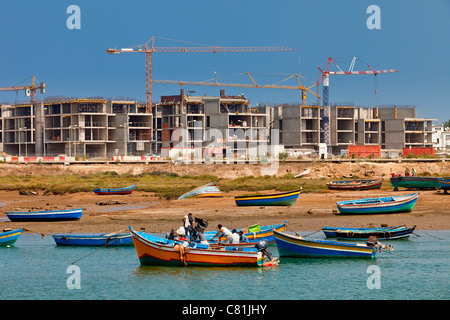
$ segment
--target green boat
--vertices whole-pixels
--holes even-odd
[[[399,176],[390,178],[391,184],[396,192],[399,188],[407,188],[407,189],[411,188],[420,189],[436,189],[440,187],[439,182],[437,177],[429,177],[409,176]]]

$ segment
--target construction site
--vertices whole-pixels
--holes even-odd
[[[416,148],[428,154],[434,153],[434,148],[443,146],[437,144],[433,135],[433,123],[436,119],[418,118],[416,106],[384,105],[370,107],[330,103],[329,98],[330,76],[378,75],[399,72],[395,69],[377,70],[368,65],[366,70],[354,70],[356,58],[353,58],[348,71],[344,71],[329,57],[324,68],[318,67],[319,73],[317,81],[308,87],[302,84],[301,77],[296,74],[287,77],[297,81],[296,85],[258,85],[247,71],[251,84],[221,83],[216,80],[200,82],[167,80],[156,80],[152,78],[152,54],[172,52],[249,52],[294,51],[286,47],[155,47],[153,36],[145,45],[128,48],[118,49],[108,48],[106,54],[139,53],[145,54],[145,103],[134,99],[48,97],[38,102],[36,96],[37,91],[44,95],[46,88],[45,82],[36,85],[34,75],[30,85],[0,88],[0,91],[24,91],[30,98],[29,102],[4,103],[0,105],[0,152],[19,161],[23,157],[47,161],[55,157],[63,157],[70,160],[107,159],[118,157],[147,157],[162,159],[195,158],[203,161],[216,158],[249,159],[259,146],[278,144],[278,150],[291,156],[305,155],[324,159],[344,155],[350,156],[353,151],[359,156],[366,154],[375,157],[402,155],[402,150]],[[298,104],[281,104],[253,105],[244,94],[233,96],[225,94],[226,87],[290,90],[298,90],[300,98]],[[163,96],[154,103],[152,89],[154,83],[218,87],[218,94],[214,96],[200,96],[180,90],[173,95]],[[316,97],[316,103],[307,102],[307,95]],[[444,149],[450,148],[450,143]]]

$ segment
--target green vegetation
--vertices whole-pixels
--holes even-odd
[[[170,199],[175,199],[192,189],[212,181],[216,182],[222,192],[239,191],[257,192],[267,190],[284,192],[297,189],[303,186],[303,192],[320,192],[326,190],[327,179],[314,179],[310,180],[295,178],[293,174],[289,173],[282,177],[260,176],[262,177],[247,176],[234,179],[221,179],[213,175],[183,176],[173,173],[163,171],[159,172],[145,173],[139,175],[119,174],[113,170],[100,173],[94,173],[85,175],[75,174],[43,175],[10,175],[0,176],[0,190],[30,190],[43,192],[47,194],[59,194],[81,192],[92,192],[94,188],[123,187],[136,183],[136,190],[152,193],[161,198]]]

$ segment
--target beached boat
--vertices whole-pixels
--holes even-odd
[[[390,178],[391,184],[395,191],[401,188],[405,188],[410,189],[408,188],[419,189],[435,189],[439,188],[439,183],[437,177],[431,177],[411,176],[396,176]]]
[[[281,224],[277,224],[262,226],[258,224],[253,225],[246,228],[236,229],[237,233],[242,230],[244,234],[249,240],[250,242],[254,242],[258,241],[265,240],[270,243],[274,241],[273,231],[275,230],[280,232],[285,230],[286,226],[286,222]],[[216,231],[205,231],[206,240],[210,241],[213,236],[218,232]],[[223,242],[226,238],[222,237],[218,239]]]
[[[104,234],[106,233],[92,234],[53,234],[54,241],[57,245],[74,246],[120,246],[133,245],[131,234],[129,232],[125,233],[112,233]]]
[[[58,210],[48,211],[14,212],[6,212],[8,218],[12,221],[54,221],[73,220],[77,220],[81,218],[83,212],[83,208],[77,208],[79,209]]]
[[[98,195],[114,195],[131,194],[135,189],[136,185],[132,185],[127,187],[121,188],[98,188],[93,190],[94,193]]]
[[[397,227],[376,228],[372,228],[368,230],[355,230],[344,228],[339,229],[335,230],[335,237],[340,240],[367,240],[369,237],[374,236],[381,240],[388,240],[400,239],[408,237],[412,234],[416,227],[416,226],[409,228],[402,226],[395,226]]]
[[[264,264],[265,257],[262,252],[255,248],[242,248],[242,250],[237,250],[234,248],[224,248],[224,250],[212,249],[207,245],[196,243],[183,243],[158,237],[142,232],[135,231],[130,226],[130,231],[132,236],[135,248],[141,265],[164,265],[181,266],[185,265],[192,266],[260,266]]]
[[[329,190],[362,190],[377,189],[381,188],[382,183],[383,179],[366,180],[362,180],[358,179],[359,180],[337,180],[326,184]]]
[[[13,245],[20,236],[24,230],[25,229],[22,228],[13,230],[4,229],[3,232],[0,232],[0,246]]]
[[[410,212],[413,208],[419,196],[419,193],[415,193],[407,195],[394,196],[375,198],[370,198],[353,200],[341,201],[337,202],[338,211],[342,214],[374,214],[391,213]]]
[[[444,190],[444,193],[447,193],[450,188],[450,177],[447,177],[443,178],[438,178],[439,187]]]
[[[217,185],[217,184],[213,181],[206,184],[196,188],[184,194],[177,199],[179,200],[189,198],[222,198],[223,196]]]
[[[348,257],[359,257],[374,258],[377,250],[376,246],[372,247],[365,244],[348,243],[336,241],[313,239],[307,239],[300,236],[274,231],[275,240],[280,257],[296,257],[317,258]]]
[[[302,188],[288,192],[275,194],[261,195],[249,195],[239,196],[235,197],[235,201],[237,206],[293,206],[295,203],[298,197],[301,192]]]

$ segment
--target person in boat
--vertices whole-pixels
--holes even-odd
[[[245,243],[249,243],[249,240],[248,239],[242,230],[241,229],[238,233],[240,237],[240,240],[238,241]]]
[[[222,226],[222,224],[220,224],[216,227],[219,229],[217,233],[213,237],[211,240],[215,240],[213,239],[220,235],[221,236],[226,237],[225,243],[230,243],[231,239],[231,235],[232,235],[231,231],[227,228]]]
[[[240,242],[240,238],[239,234],[238,234],[236,229],[233,229],[232,234],[230,239],[230,243],[233,244],[238,244]]]
[[[188,213],[188,214],[184,216],[182,220],[183,220],[183,226],[185,230],[187,235],[191,235],[194,228],[194,219],[192,215],[192,213]]]
[[[200,244],[204,244],[208,245],[209,243],[206,238],[205,234],[204,233],[204,229],[202,229],[198,234],[199,236]]]

